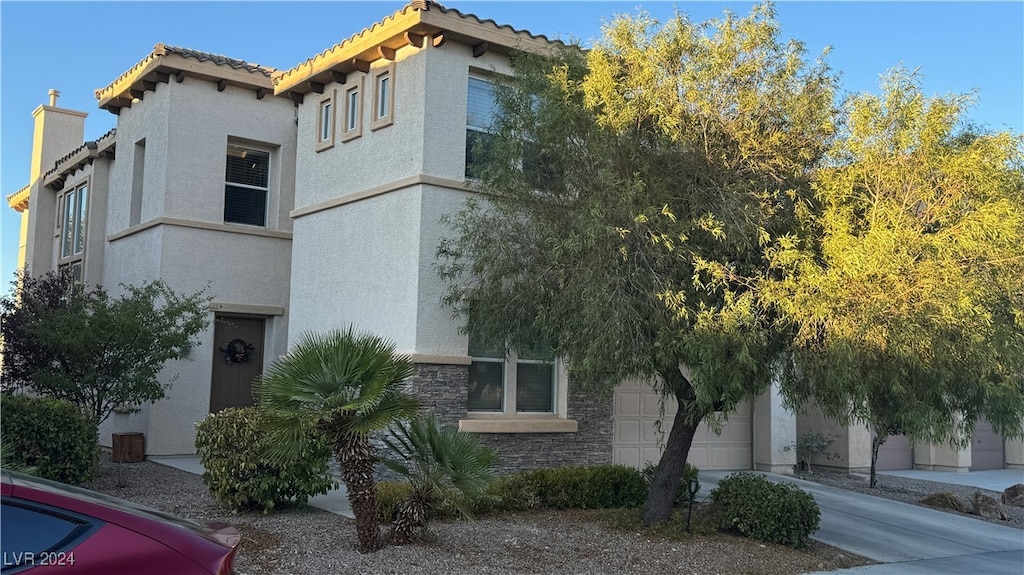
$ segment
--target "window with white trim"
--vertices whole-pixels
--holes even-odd
[[[227,145],[225,184],[224,222],[265,227],[266,223],[267,204],[269,191],[270,152],[232,144]]]
[[[348,141],[361,136],[362,132],[362,109],[363,77],[360,76],[353,84],[345,90],[344,101],[344,112],[341,138],[343,142]]]
[[[335,105],[335,91],[331,90],[328,94],[324,95],[319,101],[318,106],[316,151],[321,151],[329,148],[334,145],[335,133],[334,123]]]
[[[497,112],[497,107],[494,94],[494,87],[492,83],[479,77],[470,76],[468,82],[465,169],[466,178],[476,178],[480,177],[479,164],[482,159],[481,155],[493,138],[491,127]]]
[[[88,183],[83,183],[65,192],[60,200],[59,217],[60,237],[59,268],[71,268],[77,280],[81,280],[87,228],[88,202]]]
[[[482,345],[471,337],[469,348],[471,359],[469,378],[468,411],[472,413],[519,414],[555,414],[558,410],[557,399],[558,395],[556,363],[550,353],[542,352],[527,353],[511,351],[506,354],[503,350]]]
[[[394,75],[395,65],[393,61],[389,66],[378,69],[374,74],[374,85],[373,112],[371,126],[372,131],[392,124],[394,115]]]

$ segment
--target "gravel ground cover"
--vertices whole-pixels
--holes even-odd
[[[712,575],[717,574],[784,575],[857,566],[871,561],[814,541],[802,551],[725,534],[704,535],[681,541],[606,527],[599,518],[601,512],[547,511],[486,517],[476,521],[451,521],[431,523],[429,541],[418,545],[391,547],[370,555],[357,554],[354,521],[313,508],[277,510],[268,514],[233,514],[213,501],[199,476],[150,462],[124,464],[125,487],[118,487],[118,467],[105,459],[101,475],[89,488],[197,520],[219,519],[235,525],[244,537],[235,570],[240,574],[333,574],[342,572],[373,574],[601,574],[618,575],[627,573]]]
[[[929,495],[942,492],[952,493],[962,500],[968,510],[971,509],[971,501],[974,493],[978,491],[1000,500],[1001,493],[970,486],[964,486],[879,474],[876,488],[870,488],[867,476],[853,475],[848,473],[815,469],[815,473],[803,473],[798,476],[802,479],[835,487],[922,506],[921,500]],[[1009,519],[1006,521],[981,517],[970,513],[959,513],[962,515],[1024,530],[1024,507],[1005,506]],[[948,509],[939,510],[951,513],[958,513]]]

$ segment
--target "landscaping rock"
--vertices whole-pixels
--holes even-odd
[[[976,490],[973,496],[972,501],[974,513],[982,517],[993,518],[1003,520],[1007,520],[1008,516],[1002,503],[993,497],[987,496]]]
[[[1003,491],[1001,499],[1003,504],[1018,507],[1024,507],[1024,483],[1019,483],[1009,487]]]

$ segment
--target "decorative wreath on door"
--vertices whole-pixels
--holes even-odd
[[[224,354],[224,361],[229,364],[234,363],[247,363],[251,360],[251,355],[254,350],[254,345],[247,343],[241,339],[234,339],[228,344],[226,348],[219,348]]]

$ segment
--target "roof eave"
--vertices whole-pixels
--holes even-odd
[[[272,79],[266,75],[220,65],[209,61],[199,61],[184,57],[176,53],[162,53],[155,51],[145,59],[110,85],[95,92],[99,108],[112,111],[124,107],[130,107],[133,100],[143,97],[147,90],[155,90],[155,84],[183,80],[185,76],[218,82],[250,89],[273,90]]]
[[[451,41],[482,47],[487,51],[507,53],[515,49],[548,54],[564,44],[486,21],[463,15],[457,11],[445,9],[435,10],[412,9],[408,7],[289,70],[275,75],[274,95],[305,94],[332,80],[332,73],[346,74],[358,68],[358,63],[371,63],[401,48],[412,45],[418,48],[424,47],[424,41],[438,44]]]

